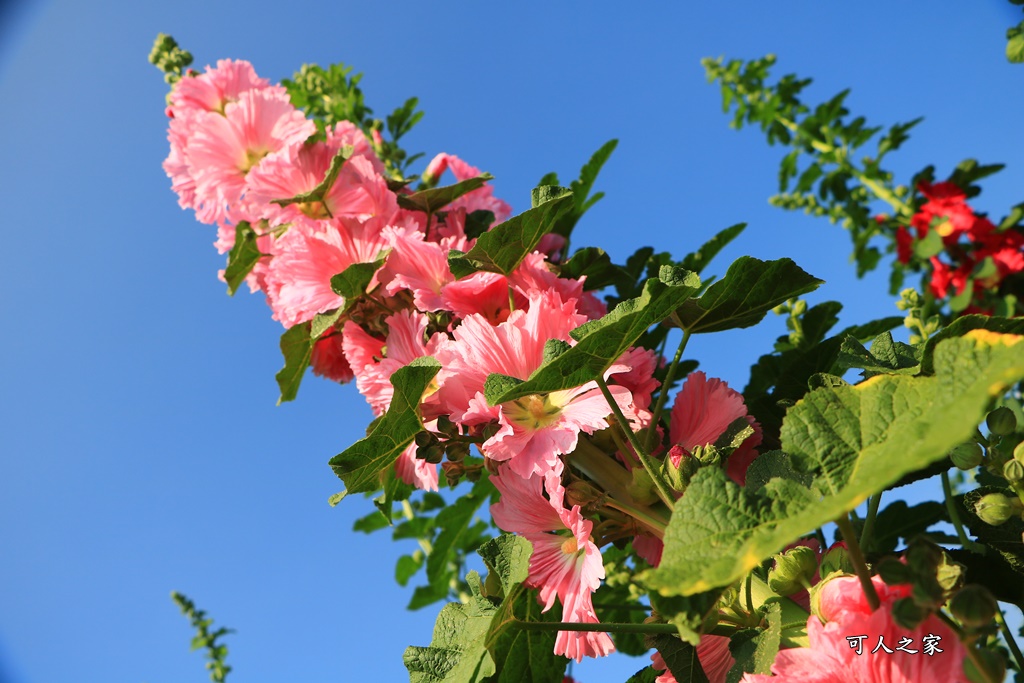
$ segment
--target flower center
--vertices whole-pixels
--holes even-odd
[[[298,206],[299,210],[305,215],[313,219],[320,220],[331,217],[330,213],[323,202],[316,201],[299,203]]]
[[[504,404],[505,414],[512,422],[521,427],[532,430],[542,429],[557,421],[563,407],[552,402],[549,395],[542,396],[535,394]]]
[[[576,554],[579,550],[576,538],[574,536],[569,538],[562,543],[561,548],[562,552],[567,555],[571,555]]]
[[[246,149],[245,158],[239,166],[239,169],[245,174],[263,158],[269,154],[269,150],[261,149]]]

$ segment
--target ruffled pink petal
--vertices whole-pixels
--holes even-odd
[[[425,241],[422,233],[404,228],[387,228],[384,232],[384,236],[392,250],[390,254],[381,280],[387,282],[386,290],[389,295],[394,295],[406,288],[413,293],[414,305],[421,311],[436,311],[445,308],[441,293],[443,287],[454,280],[448,265],[447,250],[441,244]]]

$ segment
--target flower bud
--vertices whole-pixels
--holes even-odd
[[[981,520],[990,525],[997,526],[1001,525],[1020,513],[1021,505],[1019,500],[1000,493],[992,493],[984,496],[975,503],[975,513]]]
[[[998,436],[1006,436],[1015,432],[1017,426],[1016,421],[1016,417],[1011,409],[1004,406],[996,409],[989,413],[986,419],[986,423],[990,432]]]
[[[1024,463],[1024,441],[1020,442],[1013,450],[1013,458],[1019,462]]]
[[[975,442],[968,442],[958,446],[950,453],[950,457],[953,463],[958,469],[967,471],[976,468],[982,463],[983,457],[983,452],[981,446]]]
[[[966,586],[957,592],[949,603],[949,608],[955,618],[965,627],[972,630],[976,630],[991,624],[996,615],[997,605],[994,597],[985,587],[975,584]]]
[[[775,557],[775,563],[768,575],[768,583],[771,590],[782,596],[787,596],[805,589],[818,569],[817,553],[811,548],[804,546],[797,546]]]
[[[893,603],[892,612],[892,617],[896,624],[905,629],[912,630],[916,628],[930,613],[927,608],[917,605],[912,598],[901,598]]]
[[[824,578],[834,573],[850,574],[854,574],[855,570],[844,543],[840,542],[833,545],[827,550],[822,558],[820,565],[820,576]]]
[[[1024,464],[1014,458],[1004,463],[1003,470],[1003,475],[1011,484],[1015,484],[1023,480],[1024,480]]]
[[[877,573],[887,585],[909,584],[914,582],[915,575],[914,571],[904,563],[895,558],[890,557],[882,560],[876,566]]]

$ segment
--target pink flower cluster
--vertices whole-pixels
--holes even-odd
[[[544,361],[544,348],[549,339],[574,344],[570,331],[606,313],[605,305],[585,288],[585,278],[562,278],[548,255],[559,251],[565,241],[551,235],[509,275],[481,271],[457,280],[447,264],[450,250],[469,251],[475,242],[465,233],[468,214],[489,210],[502,223],[512,211],[487,184],[466,194],[431,215],[399,206],[398,196],[409,189],[393,190],[379,157],[380,143],[349,122],[340,122],[316,136],[316,126],[291,104],[285,89],[258,77],[249,62],[224,60],[201,74],[189,74],[176,83],[170,99],[170,153],[164,165],[183,208],[193,209],[201,222],[218,226],[217,247],[223,254],[234,246],[236,227],[244,220],[256,231],[260,259],[247,278],[251,290],[264,292],[274,318],[289,328],[349,304],[331,288],[331,278],[354,264],[382,261],[364,296],[313,346],[313,372],[337,381],[354,381],[376,415],[382,415],[392,403],[392,374],[418,357],[434,356],[443,367],[422,399],[421,413],[427,429],[435,432],[442,416],[479,445],[502,497],[491,511],[499,528],[525,536],[533,545],[528,584],[536,588],[546,611],[560,601],[563,621],[597,623],[592,595],[605,576],[594,520],[567,500],[565,456],[575,452],[581,439],[609,427],[611,408],[595,382],[490,406],[484,396],[485,381],[492,372],[526,380]],[[720,381],[695,372],[687,381],[671,413],[671,440],[685,450],[713,443],[732,421],[745,416],[756,430],[728,467],[731,477],[741,482],[761,437],[739,394]],[[659,386],[652,373],[661,361],[653,351],[637,348],[627,352],[604,373],[612,399],[634,430],[650,425],[652,392]],[[555,652],[576,659],[607,654],[615,648],[606,633],[559,632]],[[395,471],[407,482],[429,491],[438,489],[438,467],[419,457],[415,442],[399,458]],[[479,175],[479,171],[454,155],[440,154],[428,166],[423,179],[431,185],[448,170],[460,181]],[[341,148],[352,148],[336,179],[320,200],[280,204],[319,186]],[[632,455],[606,456],[627,477]],[[661,552],[659,539],[639,535],[637,545]]]

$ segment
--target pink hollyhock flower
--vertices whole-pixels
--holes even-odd
[[[562,605],[562,621],[580,623],[599,623],[592,602],[593,591],[597,589],[605,575],[601,553],[591,538],[593,523],[583,518],[578,505],[567,510],[564,506],[564,490],[557,474],[550,472],[543,479],[538,476],[524,478],[505,469],[492,479],[500,494],[498,502],[491,506],[492,518],[501,529],[519,534],[531,542],[533,547],[526,584],[539,590],[538,598],[545,612],[551,609],[557,596]],[[604,656],[614,651],[613,641],[606,633],[559,631],[553,653],[581,661],[584,656]]]
[[[226,222],[232,219],[231,208],[237,209],[245,188],[245,179],[250,170],[266,156],[296,142],[305,141],[315,130],[315,125],[293,107],[286,94],[277,89],[270,88],[262,90],[250,90],[240,94],[238,101],[226,104],[223,116],[210,113],[195,118],[196,126],[186,148],[188,169],[195,182],[196,217],[203,223]]]
[[[393,387],[390,381],[392,374],[417,358],[433,354],[442,336],[436,333],[428,342],[426,338],[427,317],[419,312],[404,310],[385,318],[388,333],[384,340],[376,339],[350,320],[344,324],[342,344],[345,356],[355,375],[357,386],[377,416],[382,415],[390,406],[393,396]],[[396,463],[396,472],[403,481],[424,490],[438,490],[438,475],[437,466],[416,457],[417,448],[415,442],[403,451]]]
[[[575,449],[580,431],[590,433],[608,427],[606,419],[611,411],[595,382],[545,395],[533,395],[492,407],[488,405],[483,393],[488,374],[498,373],[526,380],[543,361],[543,347],[549,338],[570,342],[569,332],[586,320],[577,312],[575,299],[564,302],[555,290],[532,294],[528,311],[516,310],[502,323],[494,327],[481,315],[469,315],[454,332],[455,342],[442,343],[436,355],[443,367],[440,402],[456,421],[469,425],[498,421],[499,430],[481,446],[482,452],[495,461],[510,461],[510,468],[523,477],[545,473],[560,466],[559,456]],[[626,387],[612,386],[612,395],[627,416],[634,417],[631,411],[632,397]],[[628,371],[628,366],[613,366],[606,375]]]
[[[890,611],[895,600],[910,594],[911,586],[888,586],[878,577],[871,578],[881,601],[880,608],[872,612],[856,577],[846,576],[830,579],[820,589],[818,606],[824,625],[816,616],[809,617],[807,627],[811,647],[780,650],[771,669],[775,676],[746,674],[741,683],[768,683],[791,681],[803,683],[931,683],[939,681],[968,683],[962,667],[967,651],[954,632],[934,615],[930,615],[915,629],[907,630],[897,626]],[[930,643],[936,648],[929,655],[926,643]]]
[[[355,263],[374,261],[386,245],[380,235],[367,228],[356,225],[356,231],[343,226],[340,219],[323,223],[323,229],[315,230],[306,225],[293,225],[275,244],[276,253],[269,263],[266,276],[266,291],[274,318],[287,327],[311,320],[315,315],[344,305],[344,299],[331,290],[330,279]]]
[[[579,312],[587,316],[588,320],[600,318],[607,313],[607,308],[594,294],[583,291],[585,277],[574,279],[558,277],[549,267],[544,255],[536,251],[525,257],[522,263],[511,275],[509,279],[513,287],[528,297],[531,292],[553,289],[560,293],[563,300],[576,299]]]
[[[445,244],[426,241],[423,234],[413,229],[397,227],[389,227],[384,230],[383,237],[392,249],[380,278],[382,282],[386,282],[385,291],[391,296],[404,289],[411,290],[415,307],[422,311],[436,311],[445,308],[441,293],[443,287],[454,280],[447,261],[448,248]]]
[[[327,131],[326,141],[307,142],[300,140],[267,157],[246,176],[246,196],[248,214],[267,219],[272,226],[309,219],[317,220],[343,216],[364,220],[382,212],[395,210],[388,204],[381,206],[379,199],[387,194],[375,185],[386,184],[380,176],[382,166],[373,153],[363,133],[348,121],[340,122]],[[348,160],[344,162],[338,176],[322,201],[282,206],[270,203],[274,200],[285,199],[311,191],[324,180],[331,163],[338,151],[345,146],[352,147],[354,151]]]
[[[462,196],[451,203],[444,209],[449,211],[461,208],[465,209],[468,213],[478,210],[486,210],[494,213],[496,223],[504,222],[511,216],[512,210],[509,204],[493,196],[493,188],[489,183]],[[445,170],[451,170],[457,181],[461,182],[480,175],[481,171],[477,168],[470,165],[454,155],[443,153],[437,155],[428,165],[427,169],[424,173],[424,179],[435,180],[441,176]]]
[[[270,87],[268,80],[257,76],[250,62],[242,60],[219,60],[215,69],[207,65],[205,73],[194,76],[181,78],[172,89],[170,97],[171,104],[170,111],[175,118],[180,117],[184,111],[189,110],[224,113],[227,104],[237,101],[242,93],[251,90],[261,90]]]
[[[725,636],[707,635],[702,635],[700,642],[696,648],[698,659],[709,683],[725,683],[729,672],[735,664],[735,660],[729,649],[730,638]],[[656,679],[656,683],[677,683],[676,678],[668,669],[667,665],[659,652],[655,651],[651,656],[652,668],[663,671]]]
[[[726,466],[728,475],[740,485],[744,485],[746,469],[757,455],[755,449],[762,439],[762,432],[759,424],[748,414],[742,395],[728,387],[727,383],[715,378],[708,380],[704,372],[698,371],[689,375],[675,399],[670,418],[670,441],[689,452],[700,446],[706,446],[714,443],[736,419],[745,418],[755,431],[728,459]],[[670,455],[677,466],[682,454]]]
[[[441,294],[442,308],[450,311],[462,318],[475,314],[484,318],[494,326],[506,321],[511,311],[509,304],[509,287],[508,280],[503,274],[480,271],[459,280],[450,282],[442,287]],[[519,291],[513,290],[513,299],[517,309],[525,309],[529,302]]]

